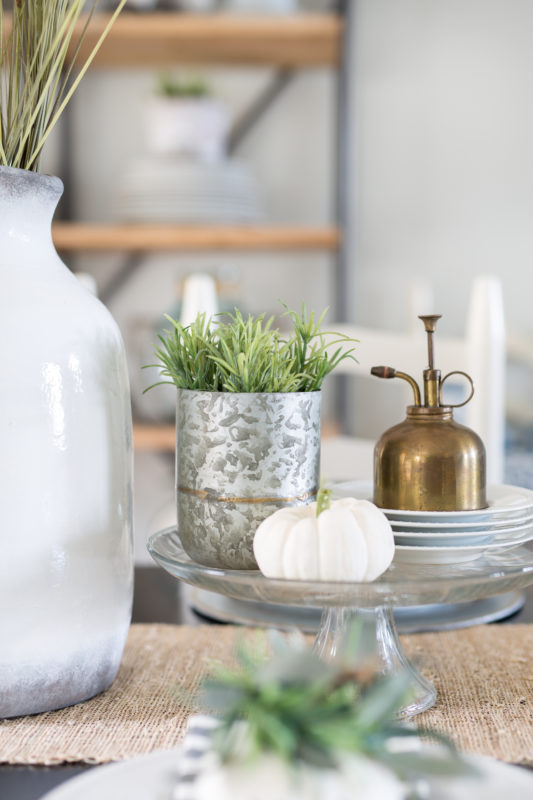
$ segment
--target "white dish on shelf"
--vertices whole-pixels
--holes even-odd
[[[263,216],[254,179],[246,163],[238,159],[228,157],[212,163],[189,157],[148,155],[136,160],[121,178],[115,204],[115,216],[121,220],[194,223],[252,222],[261,220]]]
[[[130,800],[170,800],[174,797],[179,777],[179,750],[153,753],[117,763],[95,767],[65,782],[43,796],[42,800],[116,800],[121,797]],[[432,800],[498,800],[511,794],[514,800],[529,800],[533,795],[533,773],[486,757],[468,755],[464,758],[481,772],[481,778],[437,778],[429,780]]]
[[[452,524],[453,523],[481,523],[499,521],[521,520],[533,515],[533,491],[522,487],[518,487],[500,484],[487,487],[488,508],[469,511],[418,511],[399,509],[382,509],[390,521],[402,521]],[[373,491],[372,481],[355,481],[338,484],[334,487],[334,497],[347,497],[351,496],[372,501]]]
[[[532,535],[527,536],[511,543],[495,543],[460,546],[428,546],[396,545],[395,549],[394,562],[399,563],[424,564],[458,564],[476,559],[483,554],[489,551],[501,551],[510,550],[532,540]]]

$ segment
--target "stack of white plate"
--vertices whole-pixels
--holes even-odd
[[[436,564],[450,564],[470,561],[484,554],[512,549],[533,539],[533,491],[520,487],[504,485],[493,485],[487,489],[488,508],[472,511],[416,511],[397,509],[383,509],[392,526],[396,545],[395,562]],[[339,496],[354,496],[364,499],[372,499],[372,482],[358,482],[336,486],[335,494]]]
[[[251,223],[262,219],[263,215],[260,208],[254,183],[250,172],[244,163],[235,159],[227,159],[211,163],[179,156],[162,156],[150,155],[136,161],[128,170],[121,181],[115,206],[116,216],[121,220],[138,222],[203,224],[216,223]]]

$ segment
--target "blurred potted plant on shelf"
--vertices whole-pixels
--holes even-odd
[[[321,389],[324,380],[344,358],[353,358],[353,339],[320,331],[324,314],[317,320],[302,307],[301,314],[285,309],[293,328],[289,336],[284,336],[265,315],[243,317],[239,311],[210,319],[200,313],[192,324],[185,326],[169,317],[173,329],[160,337],[161,347],[156,351],[163,378],[177,387],[177,444],[176,477],[178,524],[183,545],[191,557],[207,565],[237,569],[257,569],[253,551],[253,535],[260,522],[280,507],[309,503],[317,493],[319,480]]]
[[[0,86],[0,255],[3,281],[0,304],[1,339],[5,343],[0,398],[0,425],[1,521],[0,606],[5,610],[0,621],[0,717],[45,711],[83,700],[108,687],[117,672],[130,620],[132,593],[131,490],[131,416],[125,354],[118,328],[103,305],[64,266],[53,247],[49,225],[63,188],[60,179],[37,173],[43,147],[126,0],[121,0],[88,58],[80,67],[75,60],[88,26],[79,21],[85,0],[17,0],[8,18],[0,1],[0,27],[2,79]]]
[[[186,78],[176,78],[169,74],[165,74],[160,77],[158,88],[148,105],[146,119],[147,145],[152,154],[168,156],[181,156],[197,158],[206,162],[215,162],[221,160],[226,155],[226,140],[229,128],[229,114],[225,105],[214,97],[205,79],[199,75]]]
[[[270,634],[271,658],[242,645],[237,648],[237,670],[218,666],[204,682],[198,700],[199,707],[215,715],[218,724],[209,725],[210,744],[192,783],[191,797],[202,800],[215,797],[219,800],[268,800],[274,796],[277,800],[402,800],[418,797],[420,788],[430,789],[426,779],[465,775],[476,776],[478,772],[460,756],[448,740],[436,733],[426,733],[432,744],[421,742],[417,730],[395,720],[408,694],[403,676],[377,674],[372,659],[372,645],[362,626],[355,624],[347,632],[340,655],[331,662],[322,661],[315,652],[307,649],[302,637],[286,639],[276,632]]]

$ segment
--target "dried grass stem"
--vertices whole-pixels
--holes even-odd
[[[9,36],[5,36],[3,0],[0,0],[0,66],[2,73],[0,84],[0,165],[38,171],[43,146],[127,0],[120,0],[105,29],[85,62],[81,65],[76,62],[80,48],[98,0],[93,3],[90,14],[75,45],[73,59],[66,66],[66,57],[86,0],[16,0],[12,14],[12,28]],[[73,79],[74,69],[77,73]]]

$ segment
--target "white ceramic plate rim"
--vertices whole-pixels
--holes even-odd
[[[179,750],[152,753],[118,763],[99,766],[69,780],[44,795],[40,800],[113,800],[126,797],[130,800],[171,800],[176,785],[170,776],[177,771]],[[529,772],[487,757],[465,755],[466,760],[480,769],[484,779],[446,779],[436,780],[430,796],[436,800],[499,800],[506,793],[511,793],[514,800],[529,800],[533,795],[533,775]]]
[[[461,532],[464,531],[471,535],[478,533],[497,533],[512,530],[529,525],[533,525],[533,514],[522,517],[514,517],[505,521],[491,521],[489,520],[472,523],[462,522],[450,523],[445,520],[437,522],[418,522],[410,520],[389,519],[393,528],[409,530],[410,529],[431,532],[435,530],[445,530]]]
[[[450,531],[444,526],[427,530],[419,527],[414,530],[405,527],[397,528],[395,523],[390,523],[394,533],[404,537],[417,538],[449,538],[451,539],[483,537],[504,541],[507,536],[518,533],[533,530],[533,520],[527,524],[495,530],[491,529],[472,530],[470,529],[453,529]]]
[[[518,487],[505,484],[497,484],[487,487],[488,508],[470,511],[417,511],[398,509],[381,509],[386,515],[399,520],[441,522],[445,520],[447,525],[454,521],[468,521],[496,519],[512,519],[518,512],[523,511],[523,516],[527,516],[533,512],[533,491],[522,487]],[[372,480],[339,483],[334,488],[334,494],[339,497],[348,497],[352,491],[353,496],[372,501]]]
[[[450,546],[436,546],[426,545],[428,546],[402,545],[396,544],[395,549],[405,552],[409,551],[416,552],[422,552],[430,550],[434,554],[441,552],[446,554],[455,553],[465,553],[477,551],[483,552],[488,550],[505,549],[513,548],[532,540],[533,536],[529,535],[511,542],[495,542],[481,543],[472,545]]]

